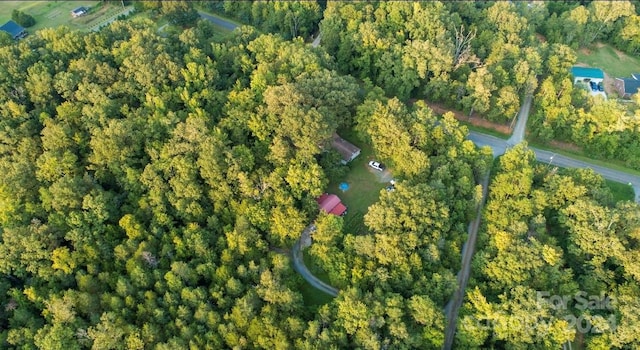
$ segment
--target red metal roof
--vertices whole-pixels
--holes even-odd
[[[341,202],[340,198],[334,194],[329,194],[325,193],[316,200],[319,205],[320,209],[328,213],[336,215],[342,215],[347,209]]]
[[[339,203],[328,213],[333,214],[339,216],[343,215],[347,210],[346,206],[345,206],[341,203]]]

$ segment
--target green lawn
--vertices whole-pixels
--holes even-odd
[[[591,47],[579,50],[577,53],[577,62],[586,64],[592,67],[601,68],[611,77],[630,77],[631,73],[640,72],[640,60],[635,57],[629,56],[621,52],[617,52],[609,45],[597,44]]]
[[[49,28],[64,25],[74,29],[88,31],[94,26],[122,11],[122,7],[117,4],[106,3],[99,1],[4,1],[0,7],[0,22],[3,23],[11,19],[11,13],[15,8],[35,17],[36,23],[33,27],[27,28],[28,31],[33,32],[45,28]],[[73,18],[70,13],[74,9],[81,6],[91,8],[87,15],[77,18]]]
[[[463,121],[458,120],[458,123],[467,127],[469,131],[473,131],[477,132],[491,135],[502,139],[507,140],[509,139],[511,135],[509,134],[505,134],[501,132],[494,129],[477,126],[476,126],[471,123]]]
[[[356,234],[361,234],[366,233],[367,229],[364,225],[363,217],[368,210],[369,206],[377,201],[379,197],[380,190],[388,186],[388,184],[379,182],[377,177],[373,170],[368,167],[368,162],[374,159],[373,152],[370,145],[364,144],[356,139],[352,133],[346,132],[338,132],[341,136],[361,149],[361,154],[349,164],[350,170],[344,178],[334,182],[329,185],[328,192],[338,195],[346,206],[348,211],[344,218],[345,222],[345,232]],[[340,182],[345,182],[349,184],[349,189],[345,192],[340,191],[338,186]]]
[[[355,234],[363,234],[367,232],[363,219],[370,205],[376,202],[379,198],[380,191],[389,184],[379,182],[378,173],[368,167],[369,160],[374,160],[371,146],[359,141],[351,131],[340,131],[341,136],[361,149],[361,154],[349,164],[350,170],[343,178],[329,184],[327,192],[338,195],[346,206],[348,211],[344,218],[345,222],[345,232]],[[321,292],[305,282],[301,290],[306,305],[312,307],[325,304],[331,301],[332,297]],[[321,280],[330,284],[328,275],[314,260],[309,254],[305,252],[304,257],[305,264],[310,271]],[[345,193],[338,189],[338,185],[342,182],[347,182],[350,187]]]
[[[305,305],[312,307],[323,305],[333,300],[333,297],[327,294],[322,292],[315,288],[305,281],[300,291],[304,299]],[[314,275],[324,282],[328,283],[329,279],[327,273],[315,264],[314,260],[307,252],[303,252],[303,256],[304,262],[307,267],[312,273]]]
[[[611,191],[615,202],[624,201],[634,201],[635,195],[633,188],[627,184],[625,184],[609,180],[605,180],[607,186]]]

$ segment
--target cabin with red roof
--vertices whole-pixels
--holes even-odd
[[[340,199],[337,195],[326,193],[317,198],[317,202],[321,210],[325,211],[327,213],[332,214],[338,216],[342,216],[346,214],[347,208],[342,204]]]

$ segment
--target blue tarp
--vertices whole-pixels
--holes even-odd
[[[604,79],[604,74],[602,70],[597,68],[581,67],[574,66],[571,70],[572,74],[574,78],[580,77],[585,78],[600,79]]]

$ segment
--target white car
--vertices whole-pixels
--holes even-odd
[[[370,167],[374,169],[379,171],[383,171],[384,169],[384,165],[378,162],[374,161],[370,161],[368,164]]]

